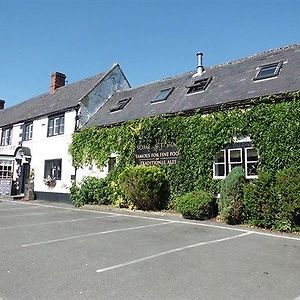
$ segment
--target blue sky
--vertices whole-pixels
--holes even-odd
[[[70,83],[99,73],[111,67],[114,62],[118,62],[133,86],[157,80],[191,70],[196,67],[196,52],[200,50],[204,53],[204,65],[208,66],[222,63],[274,48],[299,43],[299,24],[300,1],[295,0],[168,0],[0,0],[0,99],[6,100],[6,107],[14,105],[31,97],[48,91],[50,82],[50,74],[56,70],[65,73]]]

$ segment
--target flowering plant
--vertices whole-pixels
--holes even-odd
[[[44,179],[44,184],[50,187],[54,187],[56,184],[56,180],[52,178],[48,175],[47,178]]]

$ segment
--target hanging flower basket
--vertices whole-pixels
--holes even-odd
[[[45,180],[44,178],[44,184],[50,187],[54,187],[56,184],[56,180],[51,178],[49,175]]]

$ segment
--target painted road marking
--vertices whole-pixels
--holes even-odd
[[[59,212],[55,211],[57,212],[50,212],[36,213],[28,214],[12,215],[8,215],[2,216],[0,217],[1,219],[3,218],[7,218],[12,217],[10,218],[17,217],[25,217],[30,216],[43,215],[56,214],[61,213],[59,214],[70,213],[70,211],[64,212]]]
[[[0,227],[0,230],[9,229],[19,228],[35,226],[45,225],[61,223],[75,222],[80,221],[84,221],[98,219],[112,218],[120,216],[121,215],[114,215],[112,216],[110,215],[108,216],[95,217],[87,218],[76,219],[57,221],[53,221],[40,223],[36,223],[21,225],[10,226],[4,227]]]
[[[84,237],[89,237],[94,236],[107,234],[111,233],[128,231],[135,230],[152,227],[165,225],[175,223],[171,221],[168,221],[166,222],[140,226],[125,228],[117,229],[99,232],[74,236],[72,236],[64,238],[56,239],[45,241],[22,245],[22,247],[27,247],[45,244],[48,244],[63,241],[81,238]]]
[[[198,244],[194,244],[165,251],[152,255],[120,264],[109,267],[96,270],[97,273],[101,273],[124,267],[141,262],[153,259],[173,253],[180,252],[189,249],[193,248],[210,244],[218,243],[242,237],[248,235],[252,234],[252,232],[248,232],[225,238],[210,241],[197,243]]]
[[[281,234],[274,234],[262,232],[251,230],[231,227],[229,226],[222,226],[211,224],[197,222],[193,221],[173,220],[165,218],[161,218],[142,216],[124,214],[120,213],[119,215],[125,217],[143,219],[162,221],[171,221],[175,223],[182,224],[193,225],[212,228],[228,230],[241,232],[245,232],[245,233],[249,232],[255,234],[272,237],[276,238],[280,238],[292,240],[300,241],[300,238]],[[104,212],[92,210],[84,209],[76,209],[76,208],[56,206],[43,204],[24,202],[22,202],[22,204],[27,205],[36,205],[44,207],[48,207],[66,210],[77,211],[105,214],[115,215],[118,213],[108,212]],[[9,202],[12,200],[3,200]]]
[[[35,206],[31,207],[31,206],[26,207],[22,206],[24,207],[18,207],[6,208],[0,209],[0,212],[3,211],[19,210],[34,209],[38,209],[36,208],[40,209],[40,208],[39,206]]]

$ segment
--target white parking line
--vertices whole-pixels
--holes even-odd
[[[32,216],[41,215],[58,214],[66,214],[71,212],[69,211],[56,212],[58,211],[54,212],[50,212],[36,213],[28,214],[12,215],[8,215],[2,216],[0,217],[1,219],[4,218],[23,217]]]
[[[165,218],[160,218],[143,216],[123,214],[119,214],[122,216],[130,218],[146,219],[150,220],[165,221],[171,221],[175,223],[182,224],[193,225],[211,228],[221,229],[234,231],[241,232],[249,232],[255,234],[272,237],[277,238],[282,238],[284,239],[300,241],[300,236],[299,238],[281,234],[275,234],[257,231],[239,228],[237,228],[229,226],[222,226],[200,222],[179,220],[173,220]],[[54,208],[66,210],[77,211],[88,212],[92,213],[116,215],[118,213],[108,212],[104,212],[86,209],[80,209],[69,207],[65,207],[50,205],[35,203],[26,202],[22,202],[22,204],[27,205],[35,205],[50,208]],[[12,200],[3,200],[9,202]]]
[[[19,210],[34,209],[38,209],[36,208],[40,209],[40,207],[38,206],[30,206],[26,207],[22,206],[24,207],[18,207],[6,208],[0,209],[0,212],[3,211]]]
[[[72,222],[83,221],[99,219],[112,218],[117,217],[122,215],[110,215],[108,216],[95,217],[87,218],[76,219],[57,221],[53,221],[40,223],[36,223],[21,225],[10,226],[4,227],[0,227],[0,230],[9,229],[19,228],[36,226],[53,224],[64,223]]]
[[[25,247],[35,246],[37,245],[48,244],[63,241],[75,239],[85,237],[89,237],[98,235],[102,235],[111,233],[128,231],[141,229],[151,227],[160,226],[175,223],[171,221],[167,221],[169,222],[158,223],[149,225],[145,225],[133,227],[117,229],[106,231],[98,232],[87,234],[80,235],[67,237],[65,238],[56,239],[45,241],[22,245],[23,249]]]
[[[127,262],[109,267],[96,270],[96,272],[101,273],[112,270],[124,267],[130,265],[149,260],[166,255],[177,252],[180,252],[189,249],[205,245],[222,242],[242,237],[248,235],[252,234],[252,232],[247,232],[241,234],[225,238],[205,242],[201,242],[199,243],[186,246],[173,249],[166,251],[161,252],[153,255],[148,256],[138,259]]]

